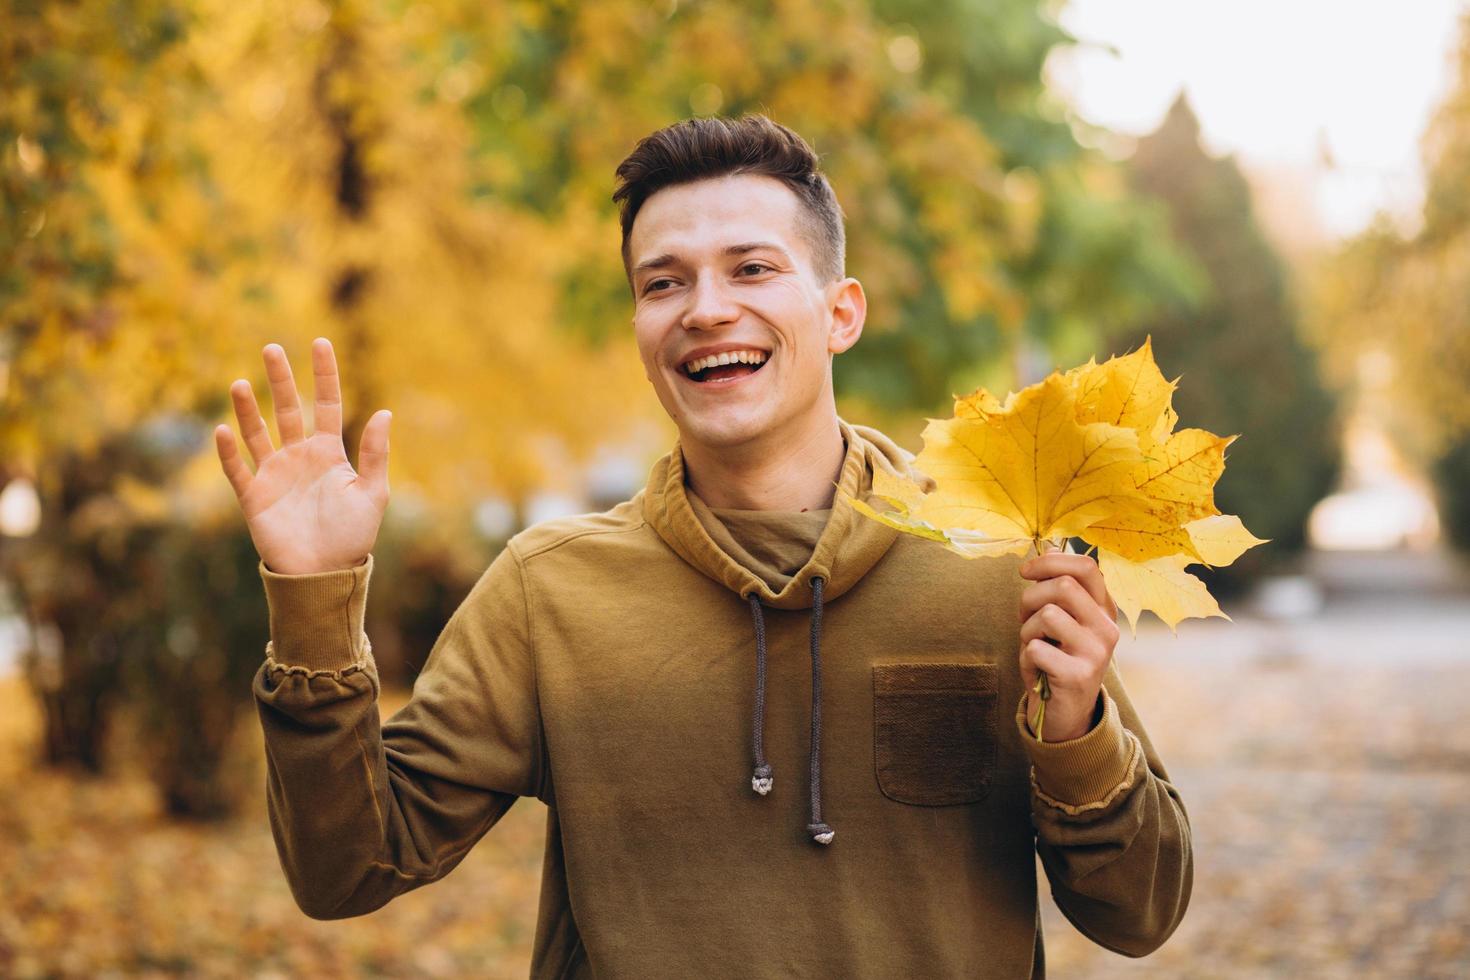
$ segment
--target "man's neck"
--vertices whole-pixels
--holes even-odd
[[[774,435],[734,449],[710,448],[681,442],[685,462],[687,482],[706,504],[713,508],[784,511],[820,510],[831,507],[846,450],[835,412],[800,431],[795,438]]]

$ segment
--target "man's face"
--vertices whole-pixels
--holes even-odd
[[[761,175],[735,175],[670,186],[650,195],[637,215],[628,240],[635,301],[633,324],[646,374],[684,441],[711,447],[736,446],[788,427],[788,423],[832,406],[830,355],[848,349],[860,335],[865,306],[860,285],[852,278],[821,283],[812,268],[811,248],[797,229],[801,206],[795,194],[777,179]],[[738,351],[742,360],[690,374],[688,365],[701,363],[700,354]]]

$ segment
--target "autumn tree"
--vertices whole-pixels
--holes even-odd
[[[127,570],[135,521],[152,503],[147,485],[158,482],[157,426],[139,426],[202,409],[196,371],[211,364],[204,314],[220,297],[199,274],[227,259],[229,237],[199,234],[214,223],[196,145],[187,137],[187,123],[202,93],[184,45],[190,11],[171,0],[96,1],[59,4],[12,3],[0,10],[0,180],[4,187],[0,232],[0,448],[5,479],[20,475],[35,482],[43,509],[40,529],[28,540],[3,542],[3,562],[37,631],[27,670],[45,713],[45,759],[99,769],[107,720],[118,693],[119,635],[137,609]]]
[[[1358,398],[1374,397],[1371,408],[1409,460],[1433,476],[1439,493],[1441,516],[1452,540],[1470,549],[1470,512],[1465,505],[1465,487],[1470,478],[1470,189],[1470,16],[1461,18],[1455,73],[1449,94],[1437,109],[1421,141],[1426,184],[1419,230],[1408,236],[1382,215],[1369,229],[1342,245],[1316,270],[1312,324],[1316,340],[1338,384]],[[1376,379],[1380,390],[1365,394],[1358,375],[1364,363],[1386,367],[1387,378]]]

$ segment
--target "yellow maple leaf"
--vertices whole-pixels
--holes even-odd
[[[1172,413],[1171,401],[1178,379],[1172,382],[1166,380],[1153,360],[1150,336],[1138,350],[1123,356],[1115,356],[1099,366],[1091,358],[1088,364],[1068,372],[1077,389],[1077,419],[1079,423],[1102,422],[1133,428],[1139,435],[1139,448],[1147,456],[1161,437],[1172,430],[1172,420],[1166,420],[1166,413]],[[1160,422],[1166,422],[1166,427],[1160,432]]]
[[[1225,469],[1224,451],[1238,436],[1219,437],[1202,429],[1188,428],[1171,434],[1162,444],[1156,445],[1151,456],[1143,461],[1133,472],[1134,484],[1144,496],[1171,517],[1186,521],[1219,514],[1213,503],[1213,486]]]
[[[1134,562],[1101,548],[1098,552],[1098,562],[1109,592],[1119,609],[1124,612],[1135,636],[1139,616],[1144,609],[1152,610],[1177,636],[1177,624],[1185,617],[1220,617],[1230,619],[1220,608],[1200,579],[1184,570],[1192,559],[1186,555],[1170,555],[1143,562]]]
[[[982,387],[967,396],[954,396],[955,403],[954,414],[955,418],[967,418],[981,420],[1004,411],[1006,406],[995,396]]]
[[[1003,410],[980,418],[931,419],[923,432],[925,445],[914,464],[937,482],[937,487],[909,510],[935,527],[969,529],[994,538],[1030,543],[1076,535],[1126,502],[1142,500],[1129,475],[1140,460],[1136,431],[1107,423],[1076,424],[1076,388],[1060,375],[1055,374],[1007,399]]]
[[[1236,437],[1219,437],[1204,430],[1192,428],[1173,433],[1134,468],[1130,477],[1141,498],[1120,508],[1113,515],[1090,526],[1081,536],[1091,543],[1138,562],[1182,552],[1200,562],[1204,560],[1183,526],[1191,521],[1220,514],[1213,501],[1213,488],[1225,466],[1224,450]]]
[[[1245,551],[1268,540],[1257,538],[1246,530],[1239,517],[1234,515],[1217,515],[1193,521],[1185,525],[1196,552],[1205,564],[1212,566],[1225,566],[1230,564]]]
[[[873,475],[872,492],[893,504],[905,513],[922,501],[927,490],[916,481],[881,468],[876,468]],[[928,489],[933,489],[932,482]]]
[[[1171,406],[1167,406],[1159,418],[1151,434],[1153,444],[1165,442],[1173,432],[1178,420],[1177,412]]]
[[[854,508],[865,515],[895,529],[944,544],[949,549],[967,558],[1024,553],[1030,546],[1030,541],[998,540],[972,530],[961,528],[940,529],[912,514],[911,509],[924,499],[925,491],[914,481],[877,469],[873,478],[873,495],[881,498],[895,508],[890,512],[879,512],[865,501],[849,497]]]
[[[1196,552],[1194,543],[1188,532],[1166,513],[1158,513],[1151,507],[1152,501],[1144,500],[1141,505],[1118,509],[1115,513],[1096,522],[1083,531],[1080,536],[1101,549],[1105,548],[1131,561],[1145,561],[1183,552],[1194,561],[1204,560]]]

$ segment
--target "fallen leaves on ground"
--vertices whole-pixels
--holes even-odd
[[[1289,631],[1244,657],[1181,660],[1173,651],[1178,642],[1160,629],[1139,631],[1152,653],[1141,661],[1126,639],[1118,654],[1125,684],[1190,814],[1195,860],[1193,898],[1181,926],[1163,947],[1144,959],[1126,959],[1095,945],[1074,930],[1048,898],[1043,908],[1048,970],[1053,976],[1108,980],[1132,978],[1384,977],[1457,978],[1470,976],[1470,839],[1463,818],[1470,806],[1470,714],[1463,709],[1463,692],[1470,689],[1470,663],[1400,667],[1353,662],[1329,673],[1331,644],[1315,643],[1324,653],[1308,657]],[[1240,637],[1222,646],[1248,652],[1263,639],[1261,625],[1196,624],[1194,636]],[[1405,643],[1415,630],[1405,622]]]
[[[89,780],[29,767],[37,719],[21,680],[0,678],[0,777],[10,789],[0,797],[0,974],[8,978],[137,976],[242,977],[526,977],[534,933],[546,808],[534,800],[520,800],[461,865],[439,882],[405,895],[365,917],[326,922],[309,919],[294,904],[275,852],[261,792],[238,818],[216,825],[189,825],[164,818],[149,781],[139,767],[121,764],[117,775]],[[258,724],[247,714],[240,729],[241,753],[256,770],[255,786],[264,787]],[[384,718],[406,699],[406,692],[383,692]]]

